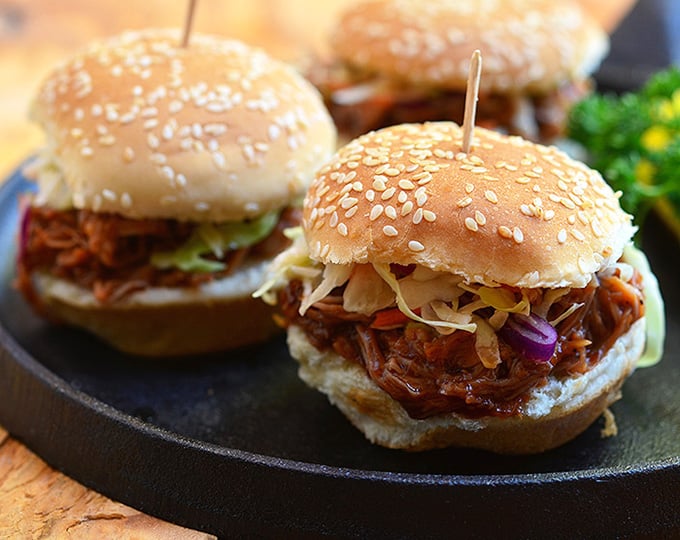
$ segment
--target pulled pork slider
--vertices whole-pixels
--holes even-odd
[[[546,142],[562,134],[567,109],[590,89],[588,78],[608,50],[608,36],[577,2],[566,0],[473,0],[454,2],[446,0],[370,0],[353,4],[340,18],[330,36],[331,59],[315,62],[307,76],[321,91],[341,135],[349,139],[372,130],[399,123],[444,120],[463,122],[464,98],[471,52],[479,48],[484,58],[485,74],[481,87],[481,98],[478,111],[478,124]]]
[[[586,429],[618,396],[623,382],[636,366],[657,362],[664,333],[663,308],[658,286],[643,254],[631,245],[631,217],[620,209],[618,197],[599,174],[556,149],[477,127],[469,153],[461,153],[462,129],[452,122],[400,125],[369,133],[347,144],[316,176],[305,199],[303,223],[292,246],[275,259],[270,278],[260,293],[279,304],[287,324],[290,353],[299,363],[299,377],[322,392],[372,441],[388,447],[415,450],[458,445],[506,453],[535,453],[561,445]]]
[[[25,173],[38,183],[38,191],[24,206],[17,286],[41,313],[50,318],[86,328],[123,351],[146,355],[190,354],[225,349],[265,339],[276,331],[269,311],[251,297],[271,259],[290,243],[281,231],[300,222],[302,197],[317,167],[335,151],[336,131],[317,91],[290,67],[241,42],[193,33],[188,48],[179,47],[180,33],[167,29],[125,33],[89,47],[50,74],[42,85],[32,107],[32,117],[45,129],[47,144]]]

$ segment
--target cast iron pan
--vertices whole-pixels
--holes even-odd
[[[624,386],[624,399],[612,406],[620,433],[614,438],[601,438],[602,419],[576,440],[556,450],[534,457],[504,457],[478,451],[452,449],[414,454],[371,446],[325,398],[299,381],[282,337],[267,344],[214,356],[152,361],[120,354],[81,331],[49,325],[36,317],[12,287],[19,194],[29,187],[18,171],[0,189],[0,424],[56,468],[97,491],[155,516],[222,536],[369,537],[415,538],[463,536],[468,537],[659,537],[680,535],[680,362],[677,269],[680,265],[678,243],[661,225],[651,223],[645,233],[645,247],[661,283],[668,310],[668,337],[664,360],[655,367],[637,371]]]

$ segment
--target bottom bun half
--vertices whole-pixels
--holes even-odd
[[[109,304],[99,304],[91,292],[70,282],[43,274],[34,275],[35,285],[49,316],[56,321],[85,329],[121,351],[136,355],[158,357],[188,355],[222,351],[263,341],[282,331],[273,321],[274,309],[251,296],[263,279],[268,261],[243,267],[228,277],[205,284],[197,288],[150,288],[131,295],[122,301]]]
[[[385,447],[416,451],[452,446],[476,448],[504,454],[527,454],[543,452],[568,442],[589,427],[620,395],[621,386],[633,370],[644,349],[645,337],[645,321],[641,318],[621,337],[595,367],[583,375],[564,379],[550,378],[545,386],[532,390],[522,415],[507,418],[491,417],[471,419],[452,413],[439,415],[420,420],[411,418],[400,405],[370,379],[362,366],[347,360],[332,351],[320,351],[313,346],[299,327],[291,326],[288,330],[288,344],[291,354],[299,363],[299,376],[310,386],[326,394],[329,400],[372,442]]]

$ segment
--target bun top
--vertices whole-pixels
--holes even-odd
[[[462,153],[463,129],[451,122],[397,125],[361,136],[339,150],[335,157],[318,172],[305,199],[303,224],[311,257],[326,264],[373,263],[417,264],[463,276],[466,280],[490,285],[504,284],[522,287],[583,287],[590,281],[592,274],[618,260],[634,232],[630,215],[621,210],[618,197],[597,172],[572,159],[559,150],[476,127],[470,153]]]
[[[484,75],[481,85],[483,91],[507,91],[511,89],[532,92],[550,91],[566,81],[583,79],[595,69],[608,50],[608,36],[577,2],[561,0],[386,0],[367,0],[350,7],[340,19],[331,39],[336,54],[349,65],[410,83],[454,89],[465,89],[471,53],[478,48],[484,57]]]
[[[317,91],[293,68],[242,42],[193,33],[188,48],[180,48],[180,32],[169,30],[132,31],[93,45],[51,73],[43,84],[33,104],[32,115],[46,130],[48,148],[71,193],[74,207],[113,212],[133,218],[172,218],[199,221],[243,220],[283,206],[303,194],[316,168],[335,151],[336,131]]]

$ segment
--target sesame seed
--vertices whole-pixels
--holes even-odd
[[[169,166],[165,165],[161,167],[161,171],[162,175],[172,181],[175,177],[175,173],[173,169]]]
[[[398,184],[400,188],[406,190],[410,190],[415,188],[415,185],[410,181],[406,179],[401,179]]]
[[[527,216],[531,217],[533,216],[533,212],[529,207],[527,204],[522,204],[520,207],[520,209],[521,213]]]
[[[524,241],[524,237],[523,233],[519,227],[514,227],[512,232],[513,234],[513,240],[518,244],[523,242]]]
[[[329,221],[329,225],[331,228],[335,228],[336,227],[338,223],[339,217],[336,211],[333,211],[333,212]]]
[[[469,194],[473,192],[475,188],[475,187],[473,184],[469,183],[467,183],[464,188],[466,193]]]
[[[603,232],[599,224],[599,222],[596,217],[592,219],[590,225],[592,230],[596,237],[600,238],[603,234]]]
[[[135,153],[133,149],[132,148],[128,146],[123,151],[123,159],[128,163],[133,161],[135,157]]]
[[[398,202],[401,204],[405,203],[408,199],[408,195],[406,192],[402,191],[400,191],[398,195]]]
[[[394,207],[390,205],[389,205],[385,207],[385,215],[389,218],[394,220],[397,216],[397,213]]]
[[[547,222],[548,221],[554,218],[555,214],[556,213],[552,210],[547,210],[544,214],[544,218]]]
[[[403,205],[401,211],[401,215],[404,216],[408,215],[412,210],[414,205],[411,201],[406,201]]]
[[[479,211],[475,211],[475,220],[480,226],[484,226],[486,223],[486,218],[483,213]]]
[[[356,214],[358,210],[358,206],[354,206],[347,210],[344,214],[346,218],[350,218]]]
[[[224,169],[226,166],[226,159],[223,153],[219,152],[213,152],[212,155],[213,163],[220,169]]]
[[[346,237],[348,235],[348,231],[347,226],[343,223],[339,223],[337,227],[338,233],[342,236]]]
[[[114,136],[109,134],[101,137],[98,140],[99,144],[103,146],[111,146],[115,144],[116,140]]]
[[[88,146],[85,146],[81,148],[80,152],[83,157],[89,157],[93,155],[93,153],[94,153],[92,148]]]
[[[427,172],[428,171],[424,171],[422,172],[417,174],[413,176],[413,179],[419,182],[425,180],[431,180],[432,176],[431,173]]]
[[[158,137],[152,133],[150,133],[147,138],[147,142],[148,146],[152,149],[157,149],[160,145],[160,141]]]
[[[485,193],[485,198],[490,202],[494,204],[498,204],[498,198],[495,192],[491,190],[486,190]]]
[[[152,154],[149,157],[149,161],[155,165],[164,165],[166,164],[168,160],[168,156],[157,152]]]
[[[467,207],[468,206],[473,202],[472,198],[468,197],[464,197],[457,202],[457,206],[461,208]]]
[[[123,125],[129,124],[133,122],[136,118],[135,114],[131,112],[129,112],[124,114],[119,117],[119,123]]]
[[[473,232],[474,232],[478,231],[479,227],[477,222],[472,218],[468,216],[465,220],[465,224],[466,228]]]
[[[580,241],[584,241],[586,239],[585,238],[584,234],[580,231],[576,229],[571,229],[570,231],[572,235],[575,238]]]
[[[103,190],[102,191],[102,196],[107,200],[112,202],[116,201],[117,198],[116,193],[109,189],[105,189]]]
[[[143,125],[143,128],[146,130],[152,129],[158,126],[159,125],[159,121],[155,118],[151,118],[151,119],[146,120]]]
[[[435,222],[436,218],[437,217],[435,213],[429,210],[425,210],[424,212],[423,210],[423,217],[426,221],[431,222]]]
[[[558,232],[557,239],[560,244],[562,244],[565,242],[566,242],[567,237],[567,233],[565,229],[562,229]]]
[[[375,221],[381,215],[382,215],[384,209],[383,206],[378,204],[372,208],[370,213],[369,218],[371,221]]]
[[[132,200],[130,195],[126,192],[125,192],[121,195],[120,200],[120,204],[125,208],[130,208],[132,205]]]
[[[341,201],[341,207],[344,209],[348,209],[357,204],[358,203],[358,199],[353,197],[348,197]]]
[[[398,235],[398,232],[396,228],[390,225],[387,225],[383,227],[383,233],[387,236],[394,237]]]
[[[422,208],[418,208],[414,213],[412,220],[413,224],[418,224],[422,221],[423,217],[423,212]]]
[[[396,192],[396,188],[395,187],[391,187],[387,189],[382,193],[381,198],[383,200],[387,200],[391,198],[394,194]]]
[[[413,240],[410,240],[408,244],[409,249],[416,252],[420,252],[424,250],[425,248],[423,244],[417,241]]]
[[[567,197],[562,197],[560,200],[560,204],[570,210],[575,210],[576,206],[572,200],[565,198]]]
[[[377,191],[383,191],[386,189],[385,178],[386,177],[376,176],[375,175],[374,180],[372,186]]]
[[[370,202],[373,202],[375,198],[375,192],[372,190],[368,190],[365,194],[366,199]]]
[[[569,197],[574,204],[580,207],[584,204],[583,203],[581,199],[577,196],[570,192]]]
[[[499,226],[497,231],[500,236],[507,239],[511,239],[513,236],[512,230],[509,227],[505,226]]]

